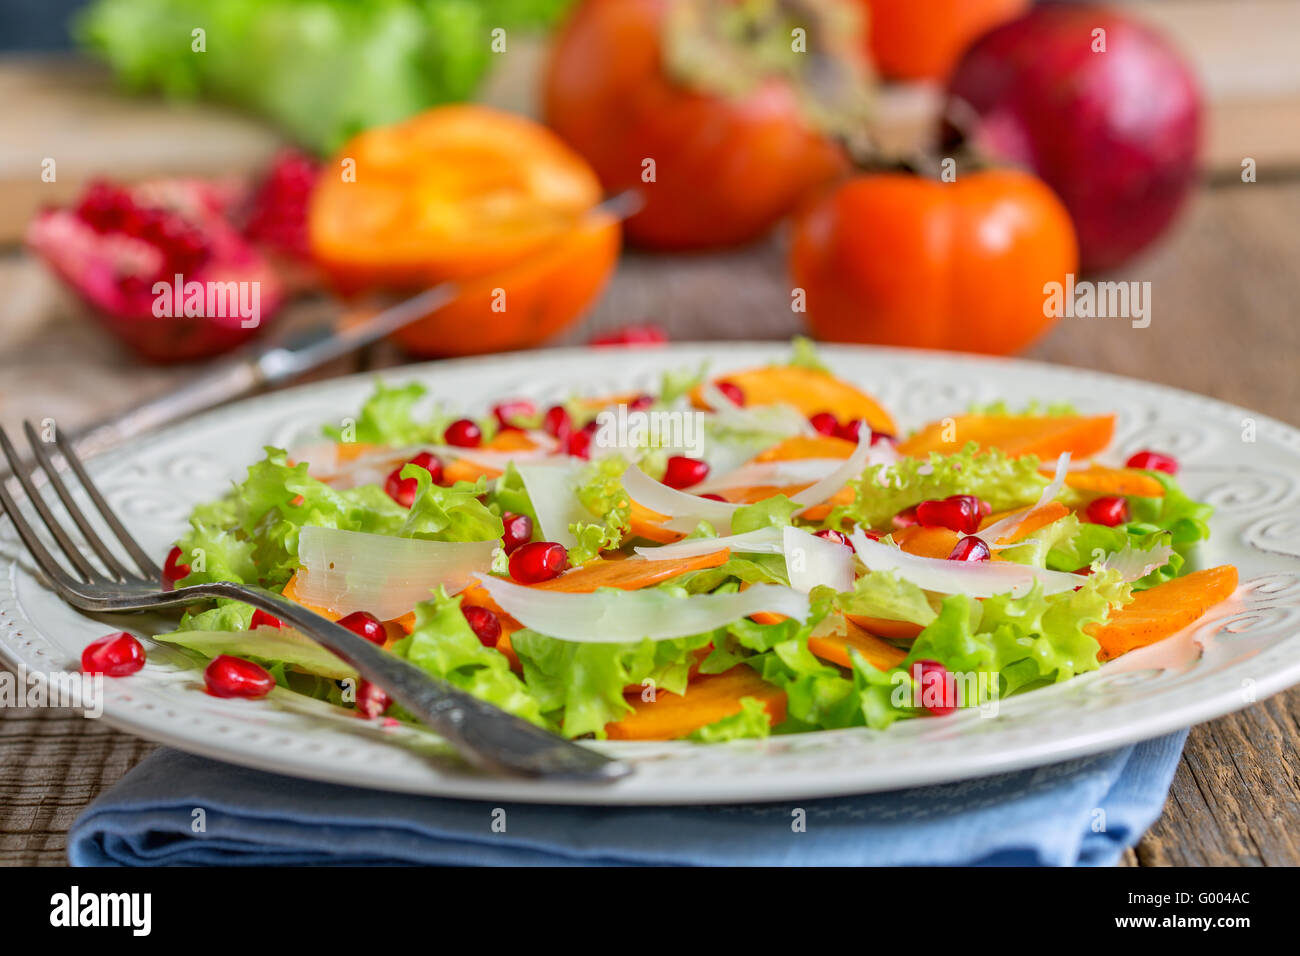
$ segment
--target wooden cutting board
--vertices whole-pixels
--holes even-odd
[[[101,174],[128,180],[151,176],[243,174],[261,167],[282,141],[278,134],[260,121],[217,105],[172,103],[153,97],[126,97],[116,90],[106,69],[71,55],[34,55],[0,59],[0,103],[4,103],[3,135],[0,139],[0,243],[17,241],[33,211],[43,205],[67,201],[91,175]],[[1281,0],[1137,0],[1124,6],[1156,23],[1189,56],[1201,75],[1208,99],[1207,168],[1216,176],[1238,176],[1244,156],[1257,160],[1260,178],[1300,171],[1300,59],[1294,47],[1300,34],[1300,3]],[[544,56],[544,40],[514,39],[485,85],[481,100],[505,108],[534,113],[536,82]],[[880,103],[881,139],[890,147],[907,148],[931,130],[940,92],[932,86],[887,86]],[[42,181],[42,162],[55,160],[55,182]]]

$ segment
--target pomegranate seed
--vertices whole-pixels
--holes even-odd
[[[168,591],[173,590],[177,582],[188,576],[191,572],[190,565],[181,562],[182,551],[178,545],[169,551],[164,563],[162,577],[162,585],[164,590]]]
[[[722,502],[726,502],[726,499],[722,496],[715,493],[706,493],[699,496],[699,497],[704,499]]]
[[[866,424],[860,419],[853,419],[837,426],[836,436],[852,442],[857,443],[862,430]]]
[[[716,383],[716,388],[734,404],[738,406],[744,406],[745,402],[745,395],[743,390],[733,382],[725,380],[721,380]]]
[[[1079,568],[1072,572],[1077,575],[1086,576],[1090,576],[1095,572],[1091,565],[1090,565]]]
[[[542,425],[543,430],[557,439],[562,443],[566,442],[572,431],[572,421],[567,409],[560,405],[556,405],[549,408],[543,416]]]
[[[531,419],[536,415],[536,407],[531,401],[520,399],[497,404],[493,409],[493,414],[502,429],[511,429],[518,428],[516,422],[522,419],[526,420]]]
[[[482,644],[487,647],[496,647],[502,632],[501,624],[495,613],[488,609],[480,606],[466,606],[461,609],[471,628]]]
[[[443,464],[438,457],[428,452],[421,452],[407,462],[393,470],[386,478],[384,487],[386,494],[401,506],[409,509],[412,505],[418,488],[418,481],[414,478],[401,479],[400,474],[406,464],[414,464],[426,469],[435,484],[441,484],[443,476]]]
[[[980,537],[971,536],[960,539],[948,556],[948,560],[978,562],[991,560],[991,552],[987,544]]]
[[[1179,463],[1174,457],[1161,453],[1148,450],[1143,450],[1132,455],[1126,462],[1126,467],[1153,470],[1158,470],[1175,476],[1179,469]]]
[[[962,533],[971,534],[979,528],[981,515],[979,499],[968,495],[956,495],[942,500],[929,500],[920,502],[915,509],[916,520],[922,527],[943,527]]]
[[[225,698],[239,697],[253,699],[264,697],[275,687],[275,680],[264,668],[253,662],[228,655],[219,655],[210,662],[204,672],[204,679],[208,692],[214,696]]]
[[[529,542],[533,532],[533,522],[529,516],[506,512],[502,515],[503,527],[503,548],[507,555],[512,553],[519,547]]]
[[[863,530],[862,532],[865,537],[873,541],[881,541],[883,537],[881,533],[870,530]]]
[[[847,547],[851,550],[854,549],[848,537],[840,531],[832,529],[824,529],[814,533],[814,536],[820,538],[838,543]]]
[[[565,445],[566,453],[571,456],[583,459],[589,459],[593,433],[585,428],[570,435]]]
[[[836,436],[840,427],[838,419],[833,413],[827,412],[819,412],[810,417],[809,421],[815,431],[822,435],[831,436]]]
[[[373,719],[383,714],[391,704],[391,698],[383,689],[364,679],[360,679],[357,689],[355,705],[357,712],[367,719]]]
[[[1129,509],[1127,499],[1117,496],[1104,496],[1096,499],[1087,506],[1085,513],[1088,521],[1094,523],[1107,526],[1114,526],[1125,523],[1129,520]]]
[[[920,690],[920,702],[923,708],[933,716],[943,716],[956,712],[958,701],[956,683],[951,673],[938,661],[924,659],[913,662],[910,674]]]
[[[143,647],[134,636],[124,631],[109,634],[94,641],[85,648],[81,655],[81,665],[83,672],[90,674],[103,674],[110,677],[122,677],[135,673],[143,667],[146,657]]]
[[[917,506],[912,506],[901,511],[893,517],[891,522],[894,529],[900,529],[913,526],[917,524]]]
[[[539,583],[556,577],[568,564],[567,550],[558,543],[541,541],[524,544],[514,551],[509,560],[509,573],[519,583],[530,584]]]
[[[282,628],[282,622],[277,618],[260,609],[256,609],[253,613],[249,626],[250,630],[261,627]]]
[[[653,396],[646,394],[641,394],[634,399],[628,406],[628,411],[640,411],[648,409],[654,404],[655,400]]]
[[[615,329],[589,339],[590,346],[623,346],[663,344],[669,340],[666,333],[660,326],[648,324],[630,325]]]
[[[444,440],[446,444],[459,447],[478,447],[482,441],[482,431],[476,423],[468,419],[460,419],[451,423],[447,428],[444,435]]]
[[[701,460],[685,456],[673,456],[668,459],[663,482],[670,487],[677,489],[683,489],[697,484],[705,479],[708,475],[710,470],[708,464]]]
[[[364,611],[355,611],[338,620],[338,624],[376,645],[383,646],[387,638],[387,633],[382,622],[371,613]]]
[[[874,446],[883,442],[892,445],[897,445],[897,438],[894,434],[886,432],[879,432],[872,430],[871,432],[870,445]]]

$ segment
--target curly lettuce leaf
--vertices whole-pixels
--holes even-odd
[[[893,571],[866,572],[856,580],[853,591],[838,594],[835,606],[842,612],[859,616],[911,622],[924,627],[933,622],[937,615],[924,591],[912,582],[898,576]]]
[[[416,606],[414,628],[410,634],[392,646],[392,652],[414,664],[433,676],[443,679],[483,700],[540,726],[548,726],[538,701],[511,669],[508,658],[496,649],[487,647],[478,639],[461,610],[461,596],[450,597],[440,588],[433,598]]]
[[[698,729],[689,735],[687,739],[702,743],[714,743],[746,738],[759,738],[768,736],[771,732],[771,720],[762,701],[749,696],[740,698],[741,710]]]
[[[486,541],[501,537],[504,530],[502,520],[478,499],[486,494],[486,480],[481,477],[475,482],[460,481],[450,486],[434,485],[430,472],[421,466],[408,463],[399,474],[402,479],[416,479],[417,490],[405,520],[397,531],[397,536],[453,542]]]
[[[631,502],[621,483],[622,476],[627,467],[626,461],[619,456],[611,456],[589,463],[578,476],[575,493],[582,504],[592,515],[593,521],[576,523],[570,526],[570,531],[577,539],[576,553],[570,550],[570,562],[576,565],[596,557],[600,551],[617,548],[623,543],[630,530]]]
[[[905,458],[892,465],[872,465],[848,484],[855,492],[853,503],[833,508],[826,522],[829,527],[843,527],[846,521],[863,527],[886,528],[897,513],[922,501],[957,494],[975,495],[988,503],[995,512],[1034,504],[1049,480],[1038,472],[1039,459],[1031,455],[1013,458],[996,448],[984,450],[971,441],[962,450],[950,455],[931,453],[926,460]]]
[[[354,441],[367,444],[402,446],[424,442],[440,444],[447,424],[452,420],[449,415],[434,413],[426,420],[416,419],[415,408],[427,396],[427,389],[423,385],[413,382],[398,386],[389,386],[381,381],[376,381],[375,390],[364,403],[359,414],[351,428],[328,425],[323,428],[323,433],[337,441]]]

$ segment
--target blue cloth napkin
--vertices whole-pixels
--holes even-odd
[[[751,805],[670,807],[582,807],[491,803],[389,793],[292,779],[167,750],[151,755],[82,813],[69,834],[69,860],[75,865],[305,865],[312,864],[617,865],[1111,865],[1160,815],[1187,733],[1183,732],[1098,755],[1039,768],[957,783],[871,795]],[[203,832],[195,832],[196,808],[203,809]],[[804,810],[804,830],[796,828],[796,807]]]

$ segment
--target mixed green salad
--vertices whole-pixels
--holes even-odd
[[[967,408],[904,436],[879,401],[825,369],[808,343],[799,341],[789,362],[713,376],[704,368],[672,371],[653,392],[575,397],[547,408],[510,395],[483,417],[468,418],[432,402],[421,384],[378,385],[355,417],[325,425],[311,441],[292,449],[270,448],[222,498],[196,507],[164,570],[172,585],[229,580],[274,588],[474,695],[567,737],[720,740],[858,726],[885,728],[897,720],[947,715],[1095,670],[1107,660],[1167,637],[1231,594],[1237,575],[1230,566],[1186,574],[1191,548],[1209,535],[1210,508],[1180,490],[1175,459],[1151,450],[1108,465],[1114,418],[1061,407]],[[241,602],[223,601],[192,609],[164,640],[214,658],[225,654],[264,668],[279,686],[356,710],[363,719],[406,720],[408,715],[326,650]]]

